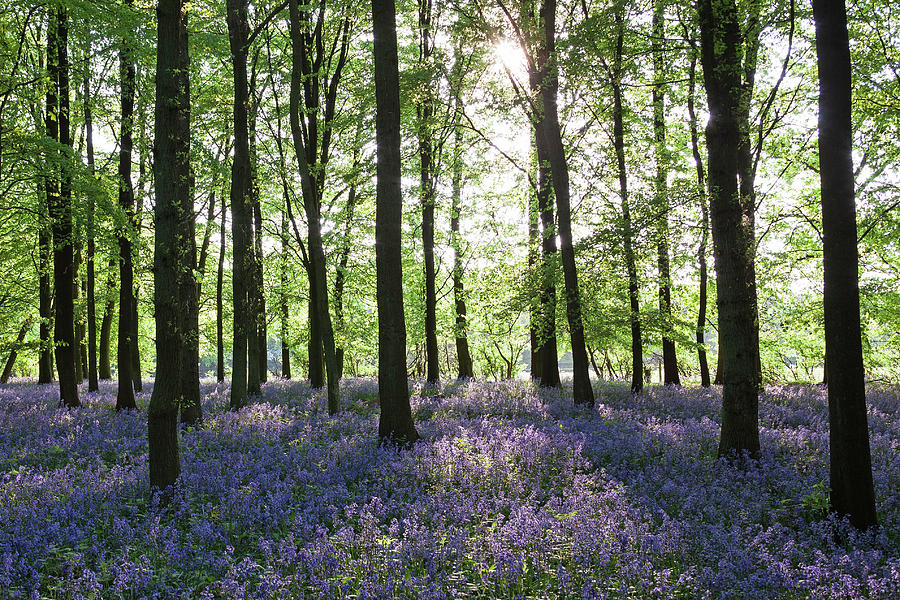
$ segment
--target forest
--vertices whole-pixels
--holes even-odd
[[[885,0],[323,0],[23,0],[0,8],[0,597],[31,599],[170,598],[555,598],[825,599],[900,598],[900,10]]]

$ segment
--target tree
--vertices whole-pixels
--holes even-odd
[[[133,253],[131,238],[135,229],[134,191],[132,181],[132,160],[134,119],[135,69],[129,40],[125,36],[121,42],[119,57],[120,95],[121,102],[119,158],[118,169],[118,201],[123,217],[118,233],[120,291],[119,296],[119,320],[117,354],[118,380],[118,390],[116,404],[118,410],[136,408],[132,372],[134,352],[133,347],[137,342],[135,334],[137,328],[135,307]],[[126,6],[132,5],[128,0]]]
[[[708,157],[708,177],[717,280],[717,302],[719,317],[719,344],[723,370],[722,427],[718,456],[744,452],[756,457],[759,453],[758,392],[760,382],[756,295],[753,263],[755,244],[753,230],[745,225],[745,202],[738,187],[739,159],[738,147],[741,139],[742,62],[743,40],[735,0],[698,0],[697,6],[701,36],[701,61],[704,73],[710,117],[706,130]]]
[[[877,525],[868,431],[860,321],[858,256],[852,142],[851,62],[845,2],[841,0],[813,0],[820,91],[819,100],[819,167],[821,190],[824,267],[824,308],[830,435],[830,477],[832,510],[847,517],[856,528],[863,529]]]
[[[77,358],[74,319],[74,295],[75,275],[70,162],[71,150],[69,97],[68,20],[66,8],[58,5],[53,11],[48,29],[47,53],[47,69],[50,81],[46,98],[47,105],[45,117],[48,137],[59,144],[59,148],[52,151],[59,154],[49,160],[58,164],[48,184],[47,199],[52,227],[55,300],[54,336],[56,345],[56,359],[60,390],[60,405],[77,408],[81,404],[78,395],[75,364]]]
[[[249,295],[253,270],[253,235],[251,209],[249,204],[252,186],[252,172],[249,142],[248,109],[249,105],[249,84],[247,70],[249,27],[247,19],[247,0],[228,0],[226,7],[234,80],[234,133],[235,143],[231,177],[231,197],[234,268],[233,266],[233,300],[234,304],[231,399],[230,403],[232,410],[246,406],[249,388],[248,375],[248,348],[251,344],[249,337],[255,333],[254,321],[250,312]]]
[[[401,181],[399,72],[394,0],[372,0],[376,102],[377,181],[376,186],[376,259],[378,327],[378,380],[381,411],[378,435],[381,442],[402,445],[411,444],[419,438],[412,420],[406,366],[406,334],[403,304],[401,248],[402,201]]]
[[[187,15],[183,0],[160,0],[158,7],[156,95],[154,150],[154,179],[156,194],[155,218],[156,228],[154,259],[154,298],[156,322],[157,374],[148,410],[149,467],[151,489],[164,491],[175,483],[180,473],[177,431],[178,401],[182,388],[181,383],[183,360],[186,344],[183,326],[185,306],[179,283],[194,265],[184,234],[186,220],[194,221],[190,190],[190,102]]]
[[[672,316],[671,283],[669,251],[669,204],[667,180],[668,171],[667,167],[668,155],[666,148],[666,137],[664,80],[665,0],[654,0],[652,21],[651,50],[653,61],[653,87],[652,91],[654,142],[656,169],[654,184],[654,206],[658,220],[657,235],[657,258],[659,281],[659,309],[663,327],[662,346],[663,347],[664,384],[680,384],[675,344],[672,338]]]

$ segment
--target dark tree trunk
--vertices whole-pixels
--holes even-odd
[[[21,346],[32,322],[32,316],[28,316],[19,331],[15,342],[11,347],[8,359],[0,376],[0,384],[6,384],[10,378],[17,356],[18,350]]]
[[[300,119],[301,92],[303,88],[306,51],[301,23],[301,13],[297,0],[291,0],[289,7],[290,11],[292,53],[292,67],[290,97],[290,114],[292,138],[300,174],[303,200],[308,226],[308,237],[311,308],[320,329],[322,343],[315,348],[316,352],[323,348],[326,369],[328,406],[329,414],[336,414],[339,410],[339,377],[332,325],[329,310],[328,291],[324,250],[321,233],[321,180],[314,177],[309,168],[314,154],[308,151]],[[322,141],[321,160],[317,162],[320,170],[327,163],[328,151],[328,138],[326,134]],[[318,93],[306,88],[307,94],[306,107],[317,106]],[[315,126],[307,129],[306,139],[311,146],[319,138]],[[333,115],[333,104],[326,107],[326,125],[326,131]],[[337,66],[332,84],[339,78],[341,66]],[[330,95],[328,102],[332,102]]]
[[[191,309],[181,295],[183,277],[194,268],[189,241],[185,238],[186,222],[194,219],[191,197],[190,150],[190,106],[187,14],[182,0],[160,0],[157,9],[158,28],[154,154],[153,166],[156,196],[155,214],[154,293],[156,328],[157,371],[148,411],[150,489],[165,490],[175,483],[180,473],[177,436],[178,398],[182,390],[183,360],[188,344],[184,334],[184,314]]]
[[[669,250],[669,232],[668,215],[670,210],[667,183],[668,155],[665,138],[664,81],[665,76],[663,54],[665,7],[663,0],[654,0],[654,7],[652,25],[652,49],[654,72],[654,82],[652,94],[656,169],[656,175],[654,183],[655,205],[658,220],[657,259],[659,282],[659,309],[663,326],[662,344],[663,356],[664,384],[680,385],[675,344],[672,336],[673,328],[671,298],[671,284]]]
[[[456,316],[455,329],[455,343],[457,352],[458,370],[458,379],[466,379],[474,377],[473,362],[469,348],[467,332],[467,312],[463,280],[464,272],[463,268],[462,245],[460,238],[460,223],[462,183],[461,128],[457,123],[454,133],[453,158],[453,170],[451,208],[451,244],[454,252],[453,277],[454,304]]]
[[[287,203],[289,199],[285,193],[284,201],[286,206],[282,212],[281,227],[281,238],[280,259],[281,263],[280,282],[280,315],[282,366],[282,378],[291,379],[290,341],[289,326],[289,306],[287,293],[288,279],[288,261],[287,257],[288,233]]]
[[[845,0],[813,0],[820,88],[819,107],[819,152],[821,187],[824,265],[824,306],[829,410],[831,507],[837,514],[847,517],[856,528],[865,529],[877,525],[868,430],[863,359],[861,340],[857,235],[852,156],[852,137],[851,66]]]
[[[344,291],[349,258],[351,250],[351,236],[355,206],[357,201],[357,191],[355,180],[349,189],[346,210],[346,222],[340,253],[339,263],[335,281],[335,319],[337,330],[342,339],[346,334],[346,326],[344,312]],[[337,347],[336,353],[339,375],[343,375],[344,368],[345,348]],[[359,166],[358,155],[354,161],[354,172]],[[284,320],[288,319],[285,312]]]
[[[318,303],[317,292],[318,287],[315,281],[315,275],[312,271],[312,267],[308,265],[307,269],[309,284],[308,316],[309,330],[308,355],[308,375],[311,387],[317,389],[325,387],[325,373],[321,327],[316,307]]]
[[[93,190],[88,191],[87,257],[87,323],[88,345],[88,391],[95,391],[99,389],[97,365],[97,339],[96,316],[96,284],[95,271],[96,249],[95,233],[96,223],[96,197]],[[95,176],[95,162],[93,140],[93,126],[91,100],[90,61],[88,60],[84,82],[84,110],[86,137],[87,161],[93,179]]]
[[[372,0],[376,104],[377,177],[376,192],[376,288],[379,323],[379,336],[378,361],[380,414],[378,435],[382,443],[405,445],[413,443],[419,437],[412,420],[406,366],[406,335],[403,304],[402,275],[402,203],[401,180],[399,72],[394,0]]]
[[[708,284],[707,249],[709,230],[709,221],[707,199],[707,192],[702,158],[699,147],[699,139],[697,121],[694,106],[694,98],[696,74],[696,55],[692,50],[689,74],[689,89],[687,103],[688,110],[692,152],[695,163],[697,178],[697,190],[701,212],[701,239],[697,254],[699,269],[699,304],[696,328],[696,338],[702,387],[710,387],[710,376],[705,343],[705,327],[707,315],[707,290]]]
[[[529,334],[531,362],[531,380],[539,383],[542,379],[542,372],[543,360],[541,351],[542,311],[542,304],[543,276],[537,272],[542,263],[540,255],[541,250],[540,233],[538,224],[539,220],[539,200],[536,194],[529,194],[529,271],[535,292],[534,296],[530,298],[530,311]]]
[[[432,0],[418,0],[419,60],[419,67],[426,73],[421,90],[421,99],[417,105],[420,170],[420,195],[422,215],[422,234],[424,261],[425,291],[425,340],[426,382],[433,385],[439,383],[439,362],[436,315],[436,294],[434,248],[434,219],[436,195],[435,191],[436,173],[433,133],[434,106],[433,89],[432,56],[434,49],[433,38],[434,34],[432,4]]]
[[[264,258],[262,242],[262,221],[259,194],[257,193],[254,198],[253,211],[255,235],[255,254],[257,258],[255,265],[256,286],[258,291],[258,310],[257,317],[259,381],[263,382],[267,381],[268,367],[268,342],[265,295],[264,290],[264,275],[263,268]]]
[[[110,341],[111,328],[115,309],[115,270],[117,262],[117,258],[111,258],[110,262],[105,295],[104,310],[102,318],[99,339],[99,380],[111,380]]]
[[[187,265],[179,274],[179,302],[182,307],[180,318],[182,343],[179,400],[180,419],[183,426],[191,426],[199,424],[202,420],[201,402],[199,384],[199,282],[194,273],[198,273],[199,280],[202,280],[202,265],[198,263],[196,239],[196,230],[192,198],[194,194],[189,190],[188,200],[178,221],[179,235],[182,245],[183,259]]]
[[[138,309],[139,297],[139,287],[135,285],[133,294],[132,311],[132,317],[130,322],[132,345],[131,343],[132,359],[132,365],[131,369],[133,386],[135,391],[139,392],[143,391],[141,371],[141,364],[139,338],[139,313]],[[139,222],[136,217],[134,224],[134,231],[137,232],[140,228]]]
[[[257,120],[258,106],[255,95],[256,77],[256,58],[254,54],[247,91],[248,113],[248,144],[250,173],[248,202],[247,207],[249,223],[248,249],[249,255],[245,264],[247,268],[246,278],[249,313],[247,317],[247,345],[248,349],[247,390],[249,396],[257,396],[261,393],[260,349],[259,327],[262,301],[261,256],[257,251],[262,249],[256,237],[255,214],[258,208],[260,194],[257,176],[256,124]],[[249,52],[249,43],[244,41],[245,52]]]
[[[247,0],[227,0],[227,17],[232,58],[234,83],[234,130],[235,144],[231,178],[232,231],[233,241],[233,304],[234,312],[233,325],[232,378],[230,407],[236,410],[246,405],[248,392],[248,353],[249,337],[255,332],[250,314],[249,297],[253,265],[252,228],[250,206],[251,185],[251,161],[249,148],[248,105],[249,101],[247,67],[247,42],[249,34],[249,26],[247,20]]]
[[[540,387],[560,387],[556,326],[556,303],[557,299],[556,280],[557,260],[558,252],[550,169],[545,131],[542,123],[535,123],[535,137],[538,162],[538,199],[542,229],[541,235],[542,245],[541,281],[542,285],[541,294],[540,340],[539,353],[542,361]]]
[[[216,373],[217,381],[223,382],[225,378],[224,351],[223,318],[224,303],[223,301],[224,279],[224,269],[226,234],[226,223],[227,205],[223,197],[223,203],[221,213],[219,245],[219,253],[217,269],[216,290],[216,336],[217,354]]]
[[[52,255],[52,230],[48,214],[45,208],[42,210],[38,244],[39,260],[39,313],[40,317],[39,334],[40,341],[39,356],[39,375],[38,382],[42,384],[51,383],[53,378],[52,355],[53,351],[52,324],[53,320],[52,305],[52,286],[51,277],[52,269],[51,265]],[[49,177],[45,183],[44,193],[49,197],[52,186]]]
[[[555,46],[556,0],[545,0],[542,10],[547,57],[545,78],[541,81],[541,95],[543,102],[543,121],[552,176],[552,183],[556,202],[562,264],[566,294],[566,311],[570,334],[570,342],[573,361],[573,394],[575,403],[593,406],[594,398],[589,375],[589,364],[586,348],[571,224],[571,213],[569,183],[569,173],[559,120],[557,102],[559,84],[557,55]]]
[[[46,124],[48,137],[64,147],[61,170],[57,171],[59,179],[48,185],[48,198],[49,214],[52,225],[55,300],[54,336],[56,348],[55,352],[60,389],[60,406],[77,407],[81,405],[78,395],[75,364],[77,357],[74,318],[74,239],[71,197],[71,175],[69,171],[71,144],[69,121],[69,88],[67,42],[68,27],[66,8],[56,7],[48,28],[48,55],[47,68],[50,80],[47,96]]]
[[[641,394],[643,387],[643,351],[639,299],[639,286],[633,246],[633,235],[628,192],[627,170],[625,161],[624,116],[621,83],[625,25],[623,14],[618,10],[615,15],[617,28],[615,63],[611,74],[613,93],[613,118],[614,144],[617,161],[618,175],[622,208],[624,254],[628,279],[629,313],[631,328],[632,352],[632,373],[631,390],[633,394]]]
[[[756,303],[752,264],[755,244],[752,233],[744,224],[745,214],[738,184],[740,131],[741,59],[742,38],[737,8],[733,0],[723,3],[710,0],[699,0],[698,7],[702,47],[702,59],[710,116],[706,131],[709,167],[710,205],[717,277],[720,352],[722,357],[723,379],[722,429],[718,455],[747,452],[755,458],[760,451],[758,422],[759,358]]]
[[[134,192],[132,184],[132,161],[134,118],[135,72],[131,49],[127,40],[123,40],[119,56],[119,66],[121,94],[120,145],[118,170],[119,180],[118,202],[124,216],[124,223],[118,234],[120,281],[118,342],[117,352],[118,386],[116,405],[117,410],[136,408],[133,380],[134,345],[137,341],[134,335],[136,327],[135,320],[132,236],[134,232]]]

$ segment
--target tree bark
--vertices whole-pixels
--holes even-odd
[[[260,241],[256,237],[255,214],[258,209],[260,191],[257,178],[258,172],[257,168],[258,160],[256,145],[256,127],[258,108],[255,92],[257,69],[256,55],[253,56],[247,91],[247,123],[249,162],[249,194],[247,200],[249,227],[248,247],[249,255],[245,263],[247,269],[246,278],[248,302],[247,329],[248,364],[247,373],[247,390],[249,396],[258,396],[261,390],[260,352],[261,354],[259,329],[262,300],[261,256],[258,252],[261,248]],[[249,53],[249,44],[244,40],[244,53]]]
[[[831,508],[840,515],[846,516],[856,528],[865,529],[877,525],[868,430],[860,319],[858,250],[852,155],[852,78],[845,0],[813,0],[820,91],[819,102],[819,152],[821,188],[824,267],[824,306],[828,397],[829,403]]]
[[[755,289],[752,283],[754,242],[753,233],[745,225],[745,210],[738,185],[740,129],[741,60],[742,38],[735,1],[698,0],[698,12],[701,31],[702,62],[710,115],[706,131],[709,166],[710,205],[717,277],[720,352],[722,357],[723,379],[722,429],[718,456],[746,452],[756,458],[760,450],[758,421],[759,359]]]
[[[77,407],[81,405],[78,395],[75,363],[77,356],[74,323],[74,239],[71,198],[71,176],[68,165],[70,158],[71,143],[69,123],[69,89],[67,41],[68,28],[66,7],[56,7],[48,29],[48,57],[47,66],[50,82],[47,94],[46,124],[48,136],[63,146],[62,169],[53,175],[59,178],[48,186],[49,215],[52,223],[55,301],[54,337],[56,346],[56,359],[60,390],[60,406]]]
[[[643,388],[643,350],[639,298],[639,284],[634,256],[632,223],[629,203],[627,169],[625,159],[624,122],[624,111],[621,85],[625,24],[621,8],[615,15],[617,29],[615,61],[611,75],[613,96],[613,121],[614,145],[617,161],[618,175],[622,208],[623,230],[623,244],[628,280],[629,312],[632,346],[632,372],[631,393],[640,394]]]
[[[454,130],[452,196],[451,201],[451,244],[454,252],[453,277],[454,304],[456,316],[455,329],[455,343],[457,352],[458,372],[458,380],[474,378],[473,361],[469,349],[467,331],[467,312],[463,279],[464,271],[463,267],[462,244],[460,240],[460,222],[462,186],[461,126],[457,123]],[[461,109],[457,104],[457,112]]]
[[[224,351],[223,319],[224,303],[223,299],[224,283],[224,269],[226,234],[226,223],[227,205],[223,197],[223,203],[221,214],[219,245],[219,253],[217,269],[216,290],[216,333],[217,355],[216,377],[218,382],[223,382],[225,378]]]
[[[425,291],[425,340],[426,382],[435,385],[439,383],[439,362],[436,315],[436,294],[434,248],[434,229],[436,168],[434,155],[433,122],[435,114],[433,92],[434,79],[432,62],[434,29],[432,5],[432,0],[418,0],[419,66],[425,74],[425,80],[420,91],[421,99],[417,105],[420,170],[420,196],[422,215],[422,234],[424,261]]]
[[[394,0],[372,0],[376,102],[377,181],[376,186],[376,288],[379,328],[378,371],[380,414],[378,436],[382,443],[405,445],[412,444],[419,437],[412,420],[406,366],[406,335],[403,305],[402,274],[402,215],[399,74]]]
[[[97,367],[96,291],[95,267],[96,247],[95,233],[96,225],[96,197],[93,190],[89,190],[88,195],[87,254],[87,323],[88,345],[88,391],[97,391],[99,387]],[[91,172],[92,180],[95,176],[95,162],[93,140],[93,125],[91,99],[90,60],[88,60],[84,82],[84,112],[86,137],[87,161]]]
[[[658,220],[657,257],[659,280],[659,308],[663,329],[662,342],[664,375],[663,382],[667,385],[680,385],[675,344],[672,334],[673,330],[671,295],[671,282],[669,252],[669,233],[668,216],[670,208],[668,195],[667,178],[668,156],[665,139],[664,78],[663,44],[665,37],[664,0],[654,0],[651,49],[653,57],[654,81],[652,93],[656,172],[654,183],[655,205]]]
[[[40,317],[39,334],[40,343],[39,354],[39,374],[38,383],[43,384],[52,383],[53,377],[52,356],[54,344],[52,336],[53,311],[52,306],[51,262],[52,258],[52,228],[47,210],[49,205],[41,208],[41,222],[39,226],[38,242],[39,262],[39,313]],[[43,191],[48,199],[52,188],[50,176],[45,183]]]
[[[329,414],[335,414],[340,410],[339,399],[339,378],[332,325],[329,308],[324,249],[321,234],[321,181],[315,183],[310,168],[311,154],[304,139],[300,116],[300,101],[301,89],[304,79],[305,49],[301,24],[301,13],[297,0],[291,0],[289,5],[291,26],[291,41],[293,54],[290,99],[290,114],[292,137],[300,174],[303,200],[308,226],[308,240],[312,311],[320,328],[326,369],[328,406]],[[328,162],[327,137],[323,137],[319,169]],[[315,128],[307,130],[306,140],[311,144],[319,138]],[[308,93],[306,105],[317,105],[317,94]],[[325,122],[330,123],[331,116],[326,115]],[[340,66],[334,77],[339,78]]]
[[[552,177],[553,190],[556,200],[561,255],[566,294],[566,312],[570,333],[570,342],[573,361],[573,394],[575,404],[594,406],[594,397],[589,375],[589,362],[587,356],[572,232],[568,166],[559,122],[557,101],[559,84],[557,55],[555,46],[556,0],[545,0],[542,10],[547,57],[545,77],[541,85],[544,118],[543,122]]]
[[[696,339],[702,387],[710,387],[710,374],[705,343],[705,327],[707,316],[707,292],[708,284],[707,247],[709,232],[709,222],[706,185],[703,162],[699,147],[699,139],[697,121],[694,105],[694,100],[696,73],[696,54],[692,51],[689,72],[689,89],[687,103],[691,141],[691,146],[697,174],[697,190],[701,214],[701,239],[697,253],[699,273],[699,303],[696,327]]]
[[[132,159],[134,120],[135,68],[128,40],[123,38],[119,56],[121,117],[120,122],[120,145],[118,170],[119,182],[118,202],[124,216],[124,224],[118,233],[120,280],[118,342],[117,352],[118,386],[116,405],[117,410],[136,408],[132,373],[134,353],[132,346],[137,343],[134,334],[136,327],[135,320],[132,237],[135,231],[134,205],[135,201],[132,183]]]
[[[287,203],[289,199],[285,193],[284,201],[285,205],[281,220],[281,237],[280,260],[281,264],[280,281],[280,316],[282,364],[282,378],[291,379],[290,339],[289,330],[289,306],[287,294],[288,278],[288,261],[287,257],[288,233]]]
[[[115,287],[115,269],[117,262],[117,257],[112,257],[110,260],[105,296],[104,309],[99,336],[99,362],[98,367],[100,380],[112,380],[110,364],[110,338],[113,316],[115,309],[115,301],[114,297]]]
[[[246,405],[248,392],[248,352],[249,338],[253,333],[248,294],[252,275],[252,227],[249,203],[251,192],[251,161],[249,147],[248,108],[247,43],[249,32],[247,17],[247,0],[227,0],[227,17],[232,58],[234,83],[234,130],[235,144],[231,178],[232,231],[233,243],[233,303],[234,307],[233,330],[233,362],[230,407],[236,410]]]
[[[154,155],[153,166],[156,196],[155,214],[154,293],[156,328],[157,374],[148,410],[150,489],[165,491],[176,482],[180,473],[177,433],[178,399],[182,390],[183,362],[188,343],[184,335],[184,313],[190,309],[181,295],[183,278],[194,266],[188,244],[184,237],[185,223],[193,220],[190,173],[190,106],[187,16],[183,0],[160,0],[157,9],[158,26]]]

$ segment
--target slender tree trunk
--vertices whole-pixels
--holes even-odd
[[[541,235],[538,227],[540,209],[538,205],[539,201],[537,195],[529,193],[529,271],[536,295],[530,298],[530,316],[529,329],[531,364],[531,380],[539,383],[542,379],[542,371],[543,361],[541,349],[542,317],[543,277],[537,272],[542,263],[540,254],[542,245],[540,239]]]
[[[654,183],[655,193],[655,205],[658,221],[657,258],[659,281],[659,309],[663,324],[662,346],[663,354],[663,384],[680,385],[675,344],[672,335],[673,330],[671,296],[671,284],[669,250],[669,227],[668,223],[669,203],[667,181],[668,154],[665,141],[664,74],[663,46],[665,33],[664,0],[654,0],[654,7],[652,25],[652,48],[654,71],[654,83],[652,92],[656,171]]]
[[[52,383],[53,377],[52,357],[54,344],[52,336],[52,325],[53,321],[52,302],[51,262],[52,258],[52,230],[46,206],[41,208],[41,222],[39,226],[38,242],[39,262],[39,313],[40,317],[39,334],[40,341],[39,358],[39,375],[38,382],[42,384]],[[46,180],[43,192],[49,198],[51,187],[50,178]]]
[[[223,382],[225,378],[224,349],[223,320],[224,303],[223,301],[224,279],[224,269],[226,234],[226,225],[227,205],[223,197],[223,203],[221,214],[219,245],[219,253],[217,270],[216,289],[216,329],[217,357],[216,376],[218,382]]]
[[[247,20],[247,0],[227,0],[227,17],[232,58],[234,83],[234,128],[235,144],[231,178],[232,231],[233,241],[233,302],[234,306],[232,383],[230,405],[232,409],[238,409],[246,405],[248,392],[248,341],[253,332],[248,295],[252,270],[252,227],[249,203],[251,192],[251,161],[249,148],[248,109],[247,42],[249,34],[249,26]]]
[[[701,31],[702,62],[711,116],[706,131],[709,166],[710,205],[717,277],[717,300],[719,319],[719,336],[723,370],[722,430],[719,448],[719,456],[745,452],[757,457],[760,449],[758,421],[759,357],[755,292],[752,267],[754,244],[752,233],[745,225],[745,212],[738,186],[740,129],[741,59],[742,38],[737,8],[733,0],[718,2],[698,0],[698,12]]]
[[[349,258],[351,250],[351,239],[354,211],[357,200],[357,191],[355,180],[349,190],[346,208],[346,217],[345,230],[341,244],[339,263],[335,281],[335,319],[337,331],[343,340],[346,333],[346,326],[344,314],[344,291]],[[344,367],[345,349],[339,346],[336,351],[339,374],[343,375]],[[354,172],[359,166],[358,156],[354,161]]]
[[[851,64],[845,0],[813,0],[820,88],[819,107],[819,151],[821,187],[824,265],[824,305],[828,396],[829,402],[831,507],[837,514],[847,517],[856,528],[865,529],[877,525],[867,418],[864,371],[861,340],[858,256],[852,144]]]
[[[328,410],[333,415],[339,411],[339,379],[333,332],[329,309],[324,248],[322,244],[320,202],[309,166],[310,158],[302,133],[300,118],[300,99],[303,76],[303,62],[301,58],[305,53],[303,35],[300,25],[301,16],[298,0],[291,0],[289,6],[291,18],[291,38],[293,55],[290,100],[290,113],[292,137],[301,178],[301,186],[308,226],[309,265],[312,287],[310,296],[314,298],[313,311],[320,327],[327,379]],[[311,130],[308,140],[316,139],[318,134]],[[323,149],[322,166],[326,161],[327,151]]]
[[[253,210],[255,234],[255,252],[257,259],[255,265],[256,286],[258,290],[258,312],[257,316],[259,381],[263,382],[267,381],[268,367],[268,342],[265,295],[264,290],[264,273],[263,268],[264,258],[262,242],[262,222],[260,200],[257,192],[254,201]]]
[[[113,257],[110,262],[105,295],[104,310],[102,318],[99,339],[99,380],[112,380],[110,362],[110,337],[115,305],[114,292],[115,294],[115,276],[114,276],[117,260]]]
[[[95,391],[99,389],[97,366],[97,350],[95,261],[96,253],[95,228],[96,224],[96,197],[94,191],[90,190],[88,194],[87,255],[87,322],[88,344],[88,391]],[[84,102],[87,160],[93,180],[95,176],[95,162],[93,140],[93,128],[91,99],[90,60],[88,59],[84,82]]]
[[[135,392],[139,392],[143,391],[141,371],[140,345],[139,342],[139,313],[138,309],[140,288],[135,280],[132,307],[132,317],[130,322],[131,330],[131,339],[132,365],[131,369],[132,381]],[[135,219],[133,230],[137,233],[140,229],[139,221]]]
[[[286,206],[282,212],[281,227],[281,238],[280,259],[281,263],[280,300],[282,368],[282,378],[291,379],[290,339],[289,328],[289,306],[287,293],[288,279],[288,261],[287,257],[288,231],[287,203],[289,199],[285,193],[284,201]]]
[[[632,351],[632,373],[631,390],[633,394],[641,394],[643,387],[643,350],[639,298],[639,286],[633,246],[633,234],[628,192],[627,170],[625,161],[624,116],[621,83],[625,25],[624,16],[620,10],[615,15],[617,27],[616,50],[615,61],[611,75],[613,92],[613,118],[614,144],[617,161],[618,175],[622,208],[623,229],[622,234],[628,282],[629,312],[631,327]]]
[[[379,324],[378,372],[380,415],[378,437],[384,443],[404,445],[413,443],[419,437],[412,420],[406,366],[406,335],[403,305],[402,274],[402,215],[399,74],[394,0],[372,0],[376,102],[377,174],[376,193],[376,289]]]
[[[439,363],[436,316],[436,294],[434,248],[434,219],[436,195],[435,190],[436,170],[434,152],[433,127],[434,111],[432,60],[434,30],[432,4],[432,0],[418,0],[419,66],[427,74],[420,90],[420,100],[417,105],[420,170],[420,193],[422,216],[422,234],[424,261],[425,291],[425,339],[426,381],[431,385],[439,384]]]
[[[10,378],[17,356],[18,350],[21,346],[33,320],[32,315],[26,318],[17,335],[16,341],[11,347],[8,359],[0,376],[0,384],[6,384]]]
[[[52,223],[55,303],[54,335],[56,347],[56,359],[60,388],[60,406],[77,407],[81,405],[78,395],[75,364],[77,357],[74,324],[74,239],[71,196],[71,176],[69,169],[71,143],[69,123],[69,71],[67,47],[68,25],[66,7],[56,7],[48,29],[48,57],[47,66],[50,82],[47,94],[46,122],[48,137],[59,142],[63,149],[63,166],[59,174],[59,188],[55,181],[49,186],[48,195],[49,215]]]
[[[247,317],[247,340],[248,352],[247,385],[248,395],[257,396],[261,391],[260,354],[262,350],[260,346],[259,326],[262,300],[261,259],[259,242],[256,238],[255,214],[258,209],[260,192],[257,177],[256,125],[258,108],[255,96],[256,76],[256,59],[254,55],[247,91],[248,113],[248,144],[250,173],[248,202],[247,206],[249,225],[248,247],[249,255],[245,263],[247,268],[246,277],[249,313]],[[249,47],[245,40],[245,52],[249,52]]]
[[[701,239],[697,254],[699,269],[699,304],[696,328],[696,338],[702,387],[710,387],[710,376],[705,343],[705,327],[707,316],[707,290],[708,284],[707,261],[707,247],[709,231],[709,222],[705,176],[702,158],[699,147],[699,139],[697,121],[694,105],[694,100],[696,73],[696,54],[692,50],[689,74],[689,89],[687,103],[688,110],[692,152],[695,163],[697,176],[697,190],[701,212]]]
[[[593,406],[594,398],[589,375],[589,367],[586,348],[572,232],[568,166],[561,134],[557,102],[559,82],[557,56],[555,45],[556,0],[545,0],[542,10],[547,57],[546,68],[547,74],[542,82],[541,89],[544,116],[543,123],[546,136],[548,154],[552,175],[553,188],[556,201],[560,243],[560,249],[566,293],[566,311],[570,334],[570,342],[573,360],[573,394],[575,403]]]
[[[190,192],[190,107],[187,17],[183,0],[160,0],[157,7],[158,26],[154,155],[153,165],[156,196],[155,214],[154,297],[156,327],[157,371],[148,411],[150,489],[164,491],[176,482],[180,473],[177,432],[178,398],[182,389],[183,353],[187,351],[187,342],[184,338],[184,312],[190,308],[180,296],[182,279],[194,266],[184,237],[185,221],[193,221],[193,209]]]
[[[132,373],[134,353],[132,346],[138,341],[134,338],[135,324],[133,262],[132,236],[134,221],[134,191],[132,185],[132,161],[134,118],[135,72],[131,49],[127,40],[123,39],[119,57],[119,66],[121,94],[120,146],[118,171],[119,179],[118,203],[125,217],[124,224],[118,233],[120,281],[118,344],[117,352],[118,386],[116,405],[117,410],[136,408]]]
[[[451,244],[454,252],[453,279],[454,302],[456,317],[455,338],[458,366],[458,380],[474,378],[473,363],[469,348],[467,330],[467,312],[463,280],[464,271],[463,267],[462,244],[460,240],[460,222],[462,186],[462,166],[461,129],[458,123],[454,131],[453,160],[453,170],[451,208]]]

